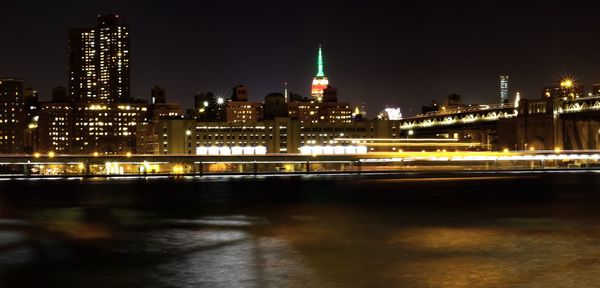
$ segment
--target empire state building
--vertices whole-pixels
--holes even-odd
[[[316,76],[312,79],[311,94],[312,98],[318,102],[323,102],[323,91],[329,86],[329,82],[324,72],[324,64],[321,45],[320,44],[318,49],[317,68],[317,72]]]

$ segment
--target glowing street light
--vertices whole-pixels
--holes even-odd
[[[218,99],[217,97],[217,104],[221,105],[224,104],[225,100],[223,97],[219,97]]]
[[[54,158],[55,157],[55,153],[53,151],[49,151],[51,152],[48,152],[48,157],[50,158]]]
[[[41,154],[36,152],[35,154],[34,152],[34,158],[40,158]]]
[[[133,155],[132,154],[131,152],[127,152],[126,155],[127,158],[129,158]]]

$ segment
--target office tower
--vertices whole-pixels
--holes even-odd
[[[500,97],[501,103],[502,105],[507,104],[508,104],[509,101],[508,96],[508,76],[500,76]]]
[[[18,79],[8,79],[0,79],[0,154],[6,154],[23,153],[24,138],[24,131],[26,127],[26,112],[24,106],[24,102],[23,81]]]

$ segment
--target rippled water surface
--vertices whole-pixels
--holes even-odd
[[[150,179],[24,180],[0,181],[0,287],[598,287],[600,280],[600,172],[571,173],[406,174],[402,175],[341,176]]]

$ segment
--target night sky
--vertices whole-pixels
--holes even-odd
[[[132,96],[148,99],[150,90],[155,84],[165,88],[170,99],[191,107],[194,94],[198,91],[220,91],[228,94],[234,85],[243,84],[248,87],[251,100],[261,101],[267,93],[282,91],[282,82],[287,81],[291,91],[308,96],[312,77],[316,70],[315,58],[318,43],[324,44],[325,72],[338,92],[340,100],[358,104],[364,101],[371,117],[386,106],[399,106],[407,116],[420,111],[420,106],[436,98],[440,103],[450,93],[460,93],[467,102],[494,103],[499,101],[499,75],[510,75],[511,100],[517,90],[525,98],[537,98],[541,87],[555,82],[563,75],[572,75],[589,90],[592,83],[600,82],[600,4],[570,1],[427,1],[409,4],[404,1],[192,1],[161,1],[11,1],[0,4],[0,77],[16,77],[24,79],[27,85],[39,89],[43,99],[49,99],[52,87],[67,84],[66,47],[69,28],[94,26],[97,14],[118,12],[122,22],[131,26]]]

